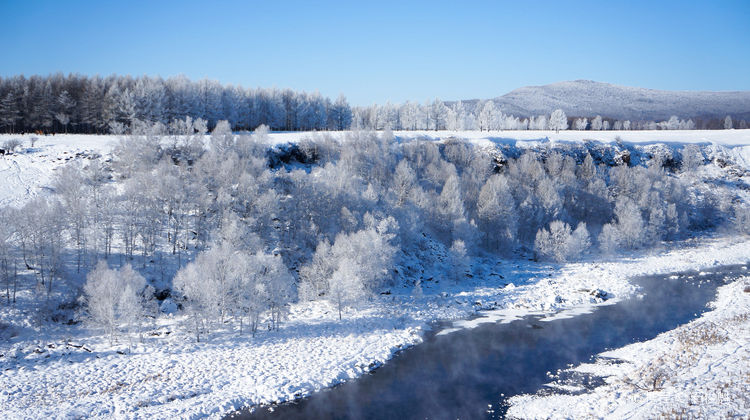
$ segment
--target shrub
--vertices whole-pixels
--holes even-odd
[[[22,145],[21,141],[17,139],[11,139],[6,141],[2,144],[2,149],[6,150],[6,152],[13,152]]]

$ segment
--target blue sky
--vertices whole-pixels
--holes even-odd
[[[344,2],[288,1],[129,1],[24,1],[0,0],[0,40],[0,76],[62,73],[156,75],[165,77],[182,74],[194,79],[207,78],[248,87],[274,87],[314,91],[333,97],[343,92],[354,105],[412,100],[487,98],[501,95],[517,87],[578,79],[589,79],[633,86],[673,90],[750,90],[750,1],[593,1],[589,2],[539,1],[400,1]]]

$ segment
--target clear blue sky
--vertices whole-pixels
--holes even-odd
[[[169,76],[184,74],[192,79],[208,78],[249,87],[274,87],[314,91],[333,97],[343,92],[354,105],[412,100],[486,98],[498,96],[518,87],[582,78],[633,86],[673,90],[750,90],[750,1],[589,1],[583,2],[509,1],[372,1],[368,2],[264,1],[67,1],[0,0],[0,76],[62,73],[154,75]]]

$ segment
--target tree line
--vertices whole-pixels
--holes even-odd
[[[206,79],[194,82],[182,76],[168,78],[119,76],[91,77],[75,74],[65,75],[58,73],[47,76],[16,76],[0,79],[0,131],[16,133],[33,132],[56,133],[126,133],[136,121],[150,124],[158,122],[165,125],[188,117],[205,120],[210,130],[221,120],[228,121],[233,130],[253,130],[262,124],[274,130],[343,130],[351,126],[351,109],[343,94],[334,101],[317,93],[296,92],[289,89],[246,89],[239,86],[225,85]]]
[[[675,130],[747,128],[748,124],[745,120],[740,120],[733,124],[731,116],[720,119],[681,119],[675,115],[663,121],[637,120],[619,120],[599,115],[572,117],[566,116],[563,110],[558,109],[549,114],[518,116],[507,114],[497,107],[493,100],[489,100],[465,103],[461,101],[445,102],[439,99],[422,104],[408,101],[402,104],[389,103],[364,107],[354,107],[353,113],[352,127],[356,129],[429,130],[448,130],[452,131],[475,130],[485,131],[496,130],[594,130]]]

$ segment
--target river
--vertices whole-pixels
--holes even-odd
[[[426,336],[423,343],[403,351],[372,373],[297,401],[233,414],[232,418],[259,419],[448,419],[503,418],[506,411],[505,400],[513,395],[538,392],[550,380],[549,373],[591,360],[598,353],[639,341],[649,340],[662,332],[670,330],[695,318],[707,309],[706,304],[714,298],[717,286],[748,272],[740,266],[728,266],[705,270],[637,278],[633,281],[642,288],[638,296],[610,305],[597,306],[593,311],[572,317],[544,321],[541,315],[527,316],[509,323],[487,323],[471,329],[463,329],[447,334],[437,334],[449,326],[439,324]],[[595,386],[598,378],[580,377],[583,386]]]

